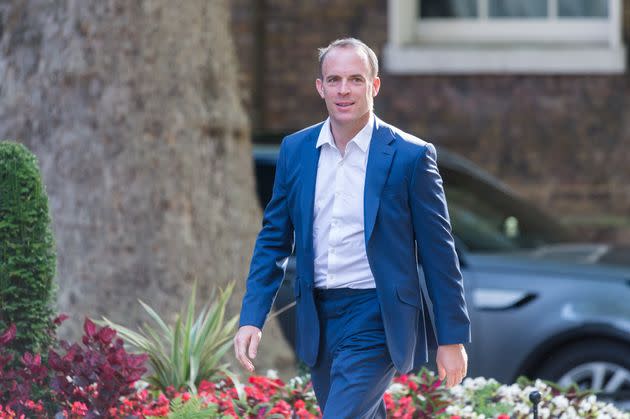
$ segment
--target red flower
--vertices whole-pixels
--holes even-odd
[[[409,382],[409,378],[408,375],[404,374],[406,375],[402,375],[394,379],[395,382],[398,383],[402,384],[406,384]]]
[[[407,383],[411,391],[416,392],[417,392],[418,388],[419,388],[417,383],[415,381],[411,380],[409,380],[408,383]]]
[[[72,413],[80,416],[84,416],[87,414],[88,410],[87,406],[83,403],[77,401],[72,404]]]
[[[255,387],[250,386],[246,386],[244,389],[248,397],[253,399],[256,401],[268,402],[269,398],[264,392],[259,389]]]
[[[299,419],[309,419],[314,416],[313,415],[303,408],[300,408],[296,410],[296,415],[297,415]]]
[[[270,415],[277,414],[282,415],[287,418],[290,418],[291,414],[291,406],[285,401],[280,399],[270,411],[269,413]]]
[[[303,400],[299,399],[300,400],[295,401],[293,405],[296,410],[305,408],[305,402]]]
[[[510,416],[507,414],[501,414],[497,416],[497,419],[510,419]]]
[[[199,393],[203,393],[208,392],[208,393],[212,392],[216,389],[216,385],[215,384],[211,382],[206,380],[202,380],[199,385],[198,387],[198,391]]]
[[[384,396],[384,400],[387,411],[391,411],[394,410],[395,406],[395,402],[392,397],[391,394],[387,393],[385,393]]]

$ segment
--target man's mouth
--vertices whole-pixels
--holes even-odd
[[[352,106],[355,103],[353,102],[338,102],[335,104],[339,107],[344,108]]]

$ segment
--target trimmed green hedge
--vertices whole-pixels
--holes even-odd
[[[51,331],[55,330],[52,323],[53,311],[52,307],[56,294],[54,279],[56,268],[56,255],[46,192],[41,179],[37,158],[23,145],[7,141],[0,141],[0,330],[4,330],[13,323],[17,325],[18,335],[9,348],[19,354],[26,352],[46,353],[52,340]]]

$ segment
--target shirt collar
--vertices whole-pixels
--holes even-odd
[[[365,153],[368,151],[372,136],[375,118],[373,113],[371,112],[367,124],[349,141],[354,143]],[[336,148],[330,126],[330,118],[327,118],[320,131],[316,145],[316,149],[325,144],[327,144]]]

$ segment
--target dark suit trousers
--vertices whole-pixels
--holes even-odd
[[[384,326],[375,289],[362,290],[342,289],[314,290],[320,326],[320,339],[317,363],[311,370],[313,385],[324,419],[386,418],[386,413],[383,396],[394,374],[395,370],[386,345]]]

